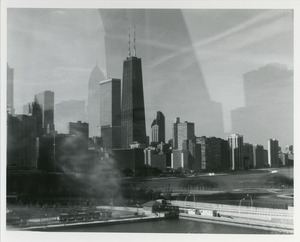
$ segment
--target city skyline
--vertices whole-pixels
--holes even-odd
[[[180,117],[185,121],[194,122],[196,126],[195,131],[196,135],[200,135],[213,136],[225,138],[228,133],[238,133],[233,130],[231,130],[227,127],[232,125],[231,124],[226,117],[230,116],[230,112],[226,111],[227,102],[231,99],[237,98],[243,94],[243,91],[241,86],[243,81],[242,74],[259,68],[272,62],[278,62],[288,66],[289,69],[292,65],[292,45],[287,44],[293,41],[291,37],[292,33],[292,28],[281,28],[288,25],[292,19],[292,11],[286,10],[210,10],[177,10],[179,11],[172,10],[174,15],[182,15],[181,20],[185,21],[186,28],[183,30],[190,35],[188,36],[183,36],[179,37],[178,43],[172,43],[169,49],[162,43],[158,43],[158,36],[154,36],[150,38],[141,30],[141,26],[137,25],[137,55],[143,59],[143,72],[145,99],[146,123],[147,135],[150,136],[151,132],[151,123],[156,112],[161,111],[166,115],[166,135],[167,139],[171,139],[171,128],[172,122],[175,117]],[[109,64],[111,58],[116,58],[116,61],[121,56],[124,58],[128,49],[128,40],[126,40],[128,32],[128,26],[131,24],[125,24],[116,30],[113,37],[122,42],[123,44],[114,51],[109,48],[102,48],[108,46],[103,38],[103,33],[105,33],[108,40],[111,36],[111,32],[103,32],[106,27],[107,28],[112,27],[107,25],[103,27],[103,30],[100,35],[94,36],[90,40],[95,44],[97,38],[100,44],[96,44],[98,49],[97,54],[93,53],[94,56],[97,55],[101,57],[91,58],[91,52],[86,52],[83,56],[86,62],[81,61],[82,67],[85,67],[79,75],[74,74],[81,70],[78,67],[78,63],[74,63],[74,60],[63,60],[61,55],[55,56],[47,54],[46,56],[50,58],[58,58],[59,64],[62,60],[65,66],[69,66],[71,63],[76,66],[75,70],[69,67],[63,72],[59,71],[57,72],[53,71],[62,69],[53,69],[51,73],[51,77],[58,81],[48,81],[44,83],[45,80],[51,78],[48,76],[44,81],[42,77],[34,83],[31,83],[31,80],[37,80],[35,75],[41,75],[49,70],[41,68],[37,73],[39,66],[35,69],[32,65],[36,61],[32,58],[31,64],[25,64],[30,66],[31,73],[29,83],[30,90],[28,92],[28,86],[23,88],[22,96],[20,94],[20,90],[16,90],[15,100],[16,108],[21,105],[21,103],[25,104],[28,101],[21,101],[20,97],[29,101],[32,101],[32,96],[29,100],[28,94],[34,90],[39,91],[37,90],[44,91],[40,88],[49,89],[55,92],[56,96],[55,103],[66,100],[69,100],[68,96],[73,99],[75,96],[84,100],[87,100],[87,91],[82,91],[87,89],[88,76],[95,65],[96,60],[101,70],[105,75],[109,74],[110,77],[120,78],[122,69],[121,66],[121,62],[115,61],[114,65]],[[219,98],[224,95],[227,97],[220,103],[223,108],[223,115],[221,113],[221,118],[215,118],[219,120],[225,128],[224,132],[219,131],[215,133],[209,132],[200,128],[198,119],[200,116],[205,117],[205,116],[214,115],[214,113],[208,114],[207,113],[191,114],[195,107],[197,106],[193,105],[189,108],[184,108],[184,105],[191,104],[190,100],[183,96],[180,96],[181,100],[186,100],[187,102],[177,110],[168,103],[173,100],[168,97],[166,97],[160,101],[165,100],[164,102],[161,102],[162,108],[155,103],[158,93],[151,91],[151,85],[157,89],[165,90],[163,88],[168,88],[166,85],[170,84],[169,88],[173,87],[169,90],[176,93],[179,89],[175,90],[176,86],[182,90],[177,80],[175,85],[171,84],[173,82],[167,82],[171,75],[161,75],[160,78],[162,81],[165,77],[166,81],[157,82],[158,78],[156,76],[165,72],[171,71],[169,64],[174,64],[174,58],[176,53],[178,54],[175,49],[180,43],[185,44],[184,38],[190,39],[190,43],[187,48],[194,47],[197,43],[197,48],[187,52],[193,52],[194,60],[196,60],[200,66],[200,74],[202,68],[204,85],[207,89],[207,94],[202,95],[208,95],[209,101],[207,106],[199,106],[199,109],[206,111],[206,110],[210,110],[212,104],[221,101],[214,98],[215,94],[212,94],[222,90],[223,94],[218,97]],[[268,47],[264,56],[268,56],[267,61],[263,61],[260,59],[259,63],[252,64],[255,58],[251,62],[249,55],[242,52],[252,52],[250,50],[246,51],[247,48],[242,51],[239,55],[239,62],[245,57],[243,68],[239,69],[240,75],[235,77],[237,83],[234,84],[226,78],[226,86],[224,83],[222,88],[214,88],[212,92],[211,84],[213,85],[209,77],[213,72],[216,77],[221,78],[220,73],[226,69],[227,61],[217,66],[211,65],[208,69],[207,67],[209,58],[207,59],[203,59],[206,55],[208,50],[206,47],[206,52],[203,51],[202,60],[199,60],[199,50],[201,50],[202,46],[207,46],[215,44],[219,45],[220,49],[220,43],[227,43],[227,49],[230,46],[228,38],[235,38],[239,35],[243,34],[244,37],[247,37],[247,31],[257,31],[258,27],[272,30],[269,34],[276,34],[281,37],[281,41],[275,44],[277,50],[271,56],[271,47]],[[20,33],[18,30],[19,26],[15,24],[16,19],[10,16],[19,13],[28,21],[41,18],[40,23],[36,23],[35,27],[38,34],[44,24],[52,24],[50,31],[55,36],[58,32],[56,31],[63,31],[64,23],[71,23],[77,15],[87,20],[96,19],[95,10],[81,10],[59,9],[38,9],[35,11],[31,9],[21,10],[12,9],[14,10],[8,11],[8,23],[8,43],[10,43],[8,47],[8,64],[15,69],[15,80],[17,88],[21,88],[21,86],[29,82],[20,82],[22,78],[21,73],[24,72],[24,66],[18,69],[19,64],[14,58],[16,55],[15,51],[10,52],[10,46],[14,46],[21,51],[19,53],[28,54],[25,50],[22,50],[22,44],[9,40],[16,35],[20,35],[28,41],[32,41],[34,43],[39,42],[43,40],[47,47],[52,48],[53,43],[49,43],[49,40],[41,38],[42,36],[37,37],[32,35],[33,30]],[[219,24],[228,32],[222,32],[224,35],[219,36],[219,39],[211,39],[211,42],[204,43],[200,44],[194,40],[198,38],[202,39],[204,36],[198,36],[201,31],[195,31],[195,26],[191,22],[192,18],[209,18],[208,13],[213,15],[225,17],[230,13],[244,21],[240,26],[235,28],[233,27],[235,23],[230,22]],[[142,10],[115,10],[115,13],[110,16],[115,16],[120,13],[125,14],[125,19],[134,24],[144,13]],[[149,50],[150,47],[155,50],[160,52],[158,56],[163,56],[167,57],[168,54],[173,53],[174,57],[169,57],[165,60],[161,59],[159,63],[158,59],[157,65],[154,65],[155,58],[150,54],[144,53]],[[75,85],[66,93],[65,91],[62,97],[61,92],[69,85],[62,83],[62,79],[67,78],[66,81],[70,76],[71,74],[73,79],[79,85]],[[221,28],[220,26],[209,29],[211,28],[206,28],[203,34],[206,39],[211,35],[215,36]],[[263,40],[268,36],[264,36],[258,43],[252,39],[248,45],[255,45],[256,51],[262,48],[268,42]],[[276,138],[284,146],[292,143],[293,137],[274,137],[269,134],[270,138]],[[102,17],[102,24],[107,22],[109,19],[110,12],[105,10],[99,10],[96,14],[101,15],[100,21]],[[245,106],[243,98],[239,98],[241,100],[233,102],[231,112],[235,108]],[[77,36],[76,41],[77,39],[80,51],[88,47],[84,45],[84,41]],[[266,140],[261,141],[257,136],[258,141],[248,140],[246,135],[245,140],[246,142],[262,144],[266,146]],[[61,27],[58,27],[57,22],[53,20],[53,15],[62,17]],[[159,70],[157,74],[152,79],[154,72],[149,72],[158,67],[159,66],[164,66],[165,70]],[[74,33],[66,32],[62,43],[66,42]],[[220,72],[216,71],[207,72],[211,67],[216,67],[216,70],[220,69],[223,64],[223,67]],[[39,50],[40,46],[38,44],[34,49],[35,51],[30,54],[31,58],[35,56],[34,52]],[[215,55],[219,53],[218,49],[212,49],[211,56],[214,51]],[[92,23],[86,31],[90,31],[91,28],[96,28]],[[154,31],[150,29],[155,26],[148,26],[150,32],[158,34]],[[201,96],[199,100],[196,98],[195,103],[201,103]],[[74,89],[82,90],[79,95],[74,94],[78,92]],[[231,48],[235,47],[236,42],[233,41]],[[196,97],[195,94],[189,95],[189,98]],[[27,78],[30,73],[28,72],[23,76]],[[229,87],[232,92],[225,92]],[[228,69],[227,72],[231,72],[235,69]],[[150,10],[145,14],[153,14]],[[92,35],[96,35],[96,31],[92,31]],[[42,16],[38,13],[44,13],[47,15]],[[120,15],[118,19],[123,19],[123,16]],[[191,90],[190,88],[186,88],[186,92]],[[28,13],[32,13],[35,12],[31,17]],[[85,29],[82,24],[79,28]],[[108,56],[109,52],[112,54],[110,58]],[[184,75],[179,78],[184,80]],[[196,92],[200,89],[193,88]],[[173,15],[166,11],[167,15]],[[24,20],[25,25],[29,23]],[[236,55],[233,59],[237,58],[238,52]],[[210,56],[211,61],[215,59]],[[48,36],[51,40],[54,37]],[[41,84],[46,84],[46,88]],[[45,23],[48,17],[48,23]],[[73,45],[68,47],[72,49]],[[46,58],[44,61],[49,62]],[[158,14],[154,13],[154,17]],[[116,19],[112,25],[118,20]],[[43,31],[39,34],[43,35]],[[286,38],[286,42],[282,40]],[[183,54],[187,54],[183,50]],[[14,27],[11,30],[10,26]],[[98,30],[101,27],[97,26]],[[78,83],[78,78],[81,81]],[[278,24],[276,25],[273,21],[274,21]],[[259,56],[263,54],[260,52]],[[238,88],[240,90],[233,90]],[[223,116],[224,122],[222,120],[222,116]],[[152,38],[154,42],[151,42]],[[65,51],[69,51],[67,48]],[[236,95],[232,95],[233,92]],[[241,132],[237,132],[239,133],[244,134]],[[184,50],[184,45],[182,49]],[[116,55],[116,50],[118,54]],[[58,86],[60,86],[58,91]],[[95,60],[88,60],[93,59]]]
[[[242,4],[230,9],[231,5],[214,8],[208,6],[188,9],[189,3],[178,5],[176,1],[162,8],[144,8],[135,1],[126,1],[116,8],[96,0],[73,4],[52,4],[62,9],[39,4],[17,8],[18,4],[4,1],[4,52],[2,63],[6,72],[5,89],[1,83],[6,111],[2,129],[4,134],[2,196],[7,201],[0,204],[3,210],[2,237],[12,240],[19,236],[31,241],[31,236],[49,239],[61,235],[75,239],[94,238],[98,240],[115,234],[144,233],[152,240],[151,233],[180,234],[189,238],[189,234],[245,234],[286,234],[294,236],[296,232],[296,171],[294,147],[297,151],[296,101],[297,72],[294,79],[294,57],[296,50],[294,39],[298,8],[276,5],[265,8]]]

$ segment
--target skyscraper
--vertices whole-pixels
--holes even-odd
[[[254,168],[254,154],[253,145],[248,143],[244,143],[243,145],[244,151],[244,164],[245,168],[251,169]]]
[[[122,95],[121,123],[122,127],[122,148],[128,148],[130,144],[134,141],[136,141],[143,144],[147,144],[146,131],[145,119],[144,100],[143,85],[142,70],[142,64],[141,59],[135,56],[135,50],[132,57],[129,44],[129,55],[123,63],[123,72]]]
[[[256,144],[256,146],[255,144],[253,148],[254,154],[254,167],[257,168],[263,168],[264,166],[264,147],[261,145]]]
[[[186,121],[182,123],[179,123],[177,127],[178,127],[178,149],[183,150],[183,142],[186,140],[190,140],[194,141],[195,137],[195,127],[194,123],[188,122]]]
[[[243,161],[243,136],[238,134],[230,134],[232,135],[228,136],[228,140],[230,149],[229,156],[230,154],[230,168],[233,170],[242,169],[244,168]]]
[[[105,80],[104,74],[101,71],[97,65],[96,65],[92,71],[90,75],[88,87],[88,104],[87,109],[89,128],[89,137],[100,136],[100,113],[99,111],[100,107],[99,82]]]
[[[165,118],[162,112],[158,111],[157,114],[156,118],[152,123],[151,127],[152,133],[152,143],[153,143],[157,144],[162,142],[165,143]]]
[[[178,149],[178,125],[180,122],[180,118],[178,117],[176,118],[175,118],[172,129],[172,135],[173,133],[172,138],[173,138],[172,141],[173,141],[172,144],[172,148],[174,149]]]
[[[99,83],[100,87],[100,114],[101,134],[103,145],[103,147],[108,148],[121,148],[121,138],[120,140],[121,134],[121,79],[109,79]]]
[[[8,63],[7,66],[7,112],[11,114],[14,114],[14,69],[9,67]]]
[[[36,94],[36,99],[42,110],[42,127],[44,131],[44,133],[49,133],[53,131],[54,131],[54,92],[50,91],[44,91],[44,92]]]
[[[269,139],[268,142],[268,163],[270,167],[278,167],[279,155],[278,157],[279,151],[278,140],[274,139]]]

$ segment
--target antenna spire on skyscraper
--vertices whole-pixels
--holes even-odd
[[[131,56],[130,45],[130,26],[129,29],[129,41],[128,54],[129,58]]]
[[[133,56],[136,56],[136,51],[135,38],[135,33],[136,29],[135,28],[135,24],[134,26],[134,52]]]

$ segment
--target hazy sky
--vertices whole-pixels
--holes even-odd
[[[185,58],[186,65],[190,65],[187,54],[191,53],[195,56],[203,77],[210,99],[222,103],[225,132],[231,132],[230,111],[236,108],[244,106],[243,74],[270,63],[278,63],[286,65],[293,70],[293,10],[181,10],[178,21],[184,22],[185,28],[176,28],[176,16],[170,24],[164,14],[153,14],[150,10],[145,12],[136,10],[130,12],[126,11],[128,22],[121,28],[111,29],[109,35],[121,40],[125,44],[114,47],[118,54],[115,65],[107,67],[106,56],[108,52],[105,48],[104,37],[109,27],[107,23],[115,24],[122,18],[103,10],[87,9],[8,9],[8,64],[15,69],[15,89],[14,100],[17,111],[21,112],[20,106],[33,100],[34,94],[46,90],[51,90],[55,92],[55,102],[74,99],[87,100],[88,81],[90,73],[95,65],[96,61],[103,72],[111,77],[122,78],[122,60],[127,56],[128,48],[128,37],[126,32],[130,24],[137,24],[137,52],[143,61],[144,83],[146,106],[150,110],[152,93],[156,92],[152,84],[150,71],[161,66],[167,66],[158,72],[162,76],[161,83],[169,76],[168,85],[176,87],[176,79],[172,85],[173,77],[169,74],[177,70],[179,66],[172,65],[174,59]],[[173,40],[165,43],[161,41],[161,37],[172,32],[163,30],[171,27],[175,37],[169,36]],[[171,123],[175,116],[166,114],[166,128],[171,129]],[[152,124],[148,121],[155,117],[153,108],[147,118],[147,128]],[[182,88],[178,90],[178,95],[187,97],[191,95]],[[149,53],[150,47],[160,49],[159,54]],[[178,114],[183,120],[194,121],[184,117],[186,113],[182,111]],[[170,138],[171,130],[167,130],[167,138]],[[147,22],[151,17],[155,16],[155,20]],[[151,36],[146,30],[151,27]],[[186,39],[190,40],[190,45],[186,44]],[[184,80],[184,72],[180,78]],[[149,27],[148,23],[155,23]],[[146,21],[136,22],[142,19]]]

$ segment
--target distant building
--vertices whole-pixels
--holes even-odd
[[[138,148],[139,149],[145,149],[146,147],[146,145],[142,143],[139,143],[135,141],[136,142],[131,143],[130,145],[130,149],[134,149]]]
[[[156,149],[153,147],[149,147],[145,149],[144,148],[145,165],[152,166],[150,167],[155,167],[162,170],[171,165],[170,164],[171,153],[163,153],[158,151],[158,149]]]
[[[82,135],[57,134],[53,133],[44,135],[40,140],[40,147],[38,165],[38,169],[43,171],[50,172],[62,172],[66,173],[71,172],[85,173],[89,171],[92,165],[93,165],[94,157],[90,157],[86,140],[86,138]]]
[[[244,152],[244,167],[248,169],[253,169],[254,167],[254,154],[253,145],[248,143],[245,143],[243,144],[244,148],[243,146]]]
[[[31,102],[28,103],[24,105],[23,106],[23,115],[29,115],[30,114],[30,110]]]
[[[44,133],[50,133],[54,131],[54,92],[50,91],[44,91],[44,92],[36,94],[36,99],[42,110],[42,127],[44,131]]]
[[[168,144],[161,143],[157,145],[157,149],[159,153],[170,153],[170,145]]]
[[[165,169],[167,166],[167,162],[169,154],[165,154],[161,153],[162,154],[157,153],[159,154],[153,154],[152,159],[152,167],[155,167],[161,170]]]
[[[176,169],[180,168],[185,169],[193,169],[192,166],[193,159],[189,151],[185,150],[173,150],[173,151],[171,155],[171,168]]]
[[[253,150],[254,156],[253,154],[254,162],[254,167],[258,169],[258,168],[262,168],[265,167],[264,156],[264,147],[261,145],[256,144],[256,145],[253,146]]]
[[[75,123],[73,122],[69,122],[69,134],[72,135],[78,136],[82,136],[87,139],[88,139],[89,131],[89,124],[84,122],[79,121]]]
[[[288,164],[288,160],[289,158],[287,153],[279,152],[279,156],[280,164],[278,165],[283,166],[289,165]]]
[[[190,140],[194,141],[195,137],[195,130],[194,123],[189,122],[185,121],[186,122],[181,123],[179,118],[176,118],[174,123],[173,126],[173,149],[183,150],[183,144],[184,140]]]
[[[145,118],[144,99],[143,87],[142,68],[142,64],[141,59],[135,56],[131,56],[130,52],[129,55],[123,63],[123,72],[122,95],[121,123],[122,129],[122,148],[128,148],[130,144],[134,141],[145,144],[147,143],[146,132]]]
[[[278,157],[279,151],[278,140],[274,139],[269,139],[268,142],[268,163],[270,167],[278,167],[279,163],[279,155]]]
[[[161,142],[165,143],[165,118],[162,112],[158,111],[157,114],[156,118],[152,123],[151,127],[152,133],[152,143],[157,144],[161,143]]]
[[[68,126],[69,122],[75,122],[79,121],[86,122],[87,120],[86,109],[84,100],[66,100],[68,101],[63,101],[59,103],[55,104],[55,118],[54,116],[55,124],[55,128],[58,133],[63,133],[67,134],[68,132]]]
[[[174,149],[178,149],[178,124],[180,123],[180,119],[178,116],[174,121],[172,131],[172,135],[173,133],[172,138],[173,138],[172,141],[172,148]]]
[[[202,171],[226,171],[228,170],[230,166],[229,157],[229,148],[228,141],[224,140],[220,138],[212,137],[207,137],[203,136],[201,137],[197,137],[196,139],[196,143],[200,145],[200,150],[201,160],[199,166],[197,166],[198,169]]]
[[[101,131],[102,143],[104,148],[121,148],[121,79],[109,79],[104,81],[100,82],[100,117]]]
[[[124,169],[128,168],[134,171],[138,170],[144,167],[144,151],[145,150],[136,148],[137,149],[114,149],[113,152],[113,157],[115,162],[115,166],[119,169],[123,171]]]
[[[8,63],[7,66],[7,112],[10,114],[14,115],[14,69],[9,67]]]
[[[89,137],[99,137],[100,135],[100,111],[99,113],[100,107],[100,93],[99,82],[105,80],[105,76],[96,64],[90,75],[88,87],[88,100],[87,111],[89,127]]]
[[[230,134],[232,135],[228,136],[228,141],[230,149],[229,156],[230,154],[230,166],[231,170],[235,170],[242,169],[244,168],[243,159],[244,161],[243,148],[243,136],[238,134]]]
[[[265,150],[263,151],[264,153],[264,162],[265,166],[269,166],[268,161],[268,150],[263,149]]]
[[[19,115],[13,116],[8,113],[7,120],[7,168],[28,169],[36,169],[37,165],[38,153],[37,154],[38,146],[38,140],[36,128],[36,121],[35,117],[24,115]]]

